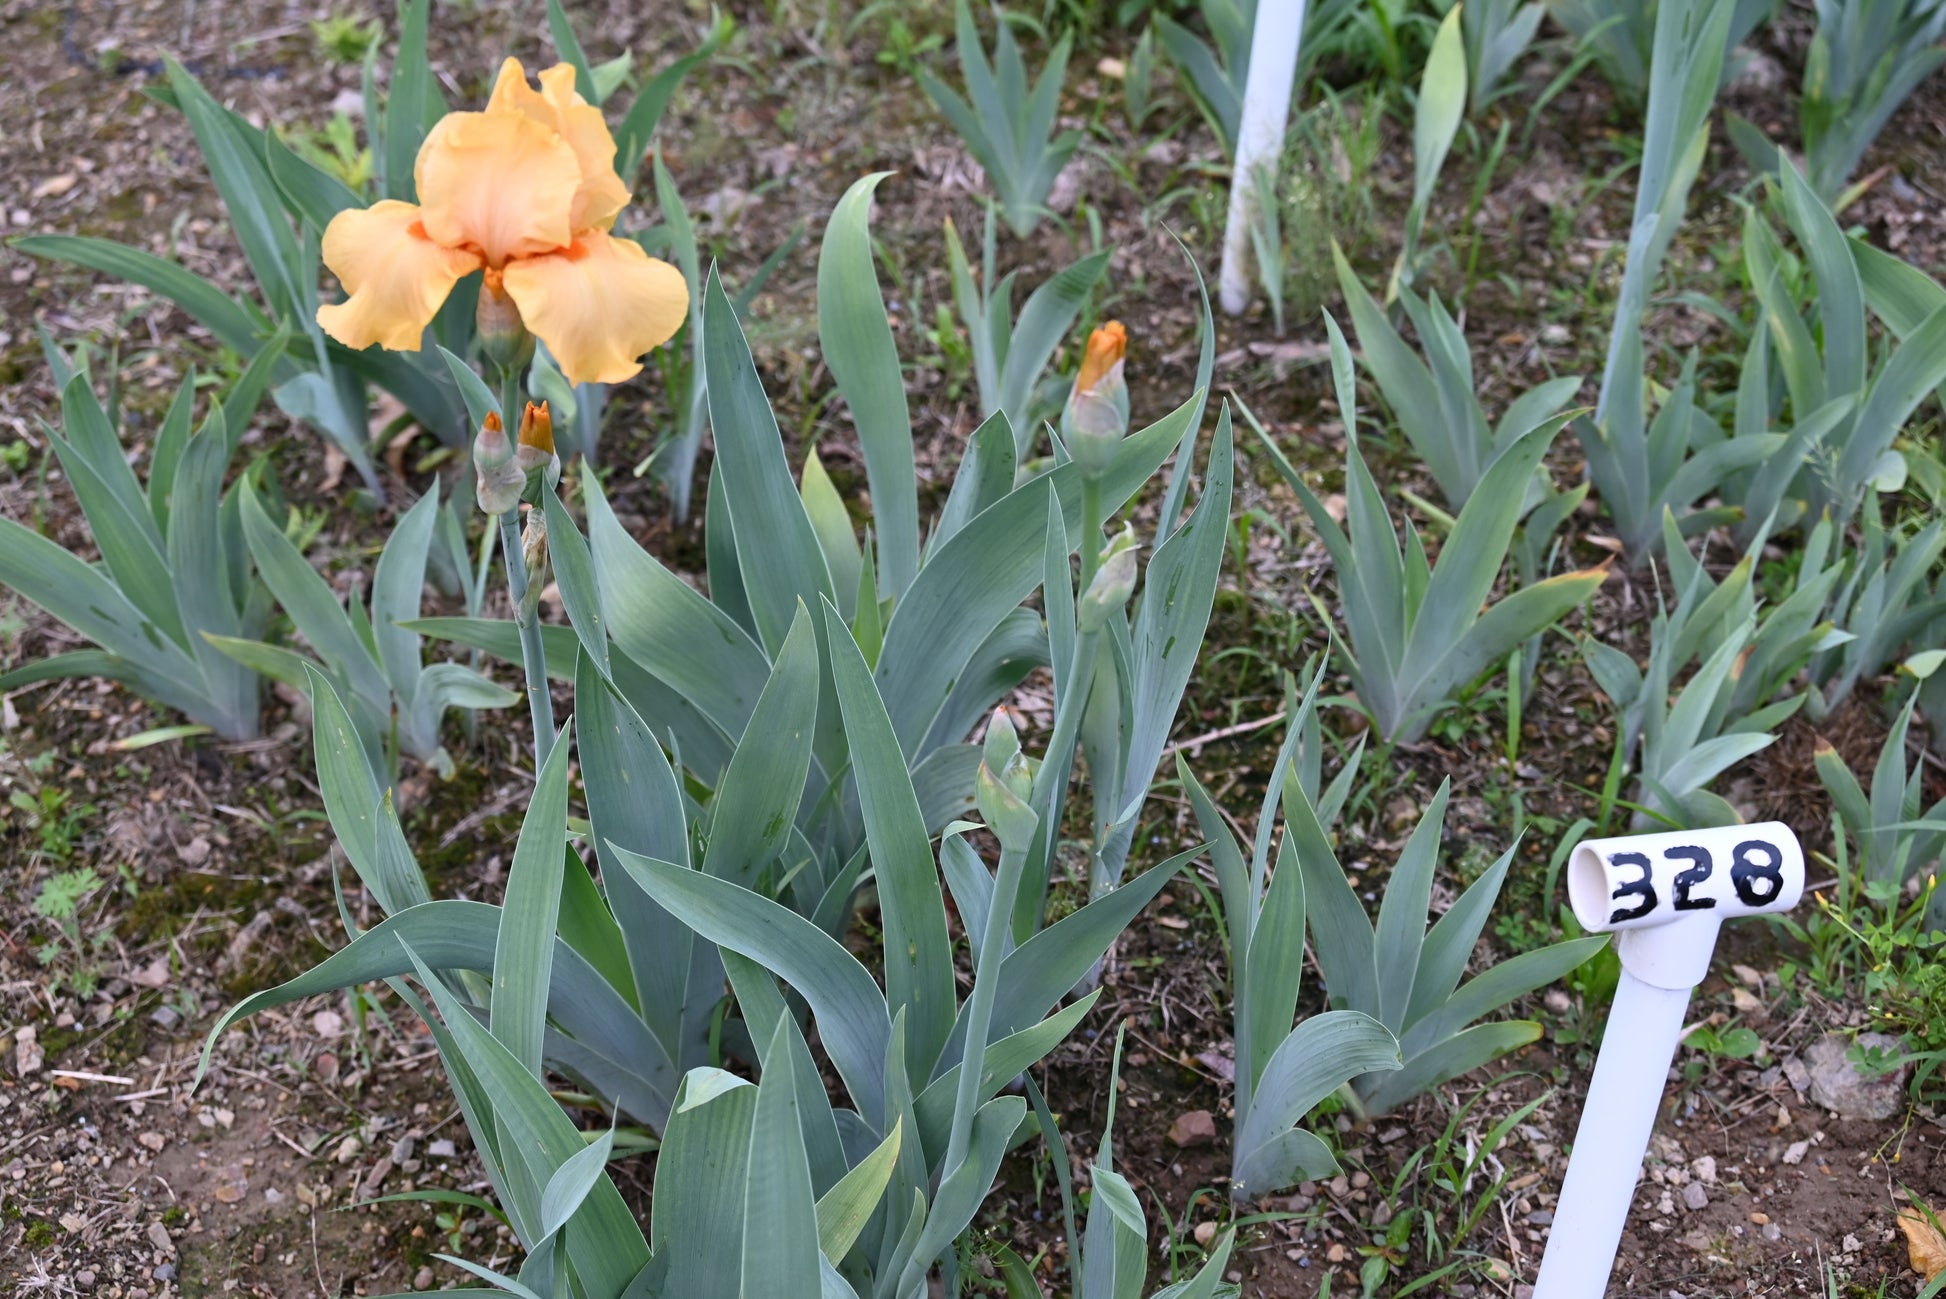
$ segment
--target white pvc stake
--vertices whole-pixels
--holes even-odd
[[[1582,927],[1591,932],[1613,932],[1622,969],[1535,1288],[1534,1299],[1603,1299],[1693,989],[1705,977],[1722,920],[1790,910],[1801,897],[1805,881],[1803,852],[1793,832],[1780,822],[1583,841],[1570,854],[1566,873],[1571,904]]]
[[[1219,281],[1219,299],[1226,314],[1240,315],[1250,299],[1251,240],[1250,232],[1262,175],[1267,188],[1274,186],[1284,138],[1306,10],[1306,0],[1258,0],[1235,157]]]

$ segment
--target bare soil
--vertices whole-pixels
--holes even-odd
[[[84,683],[30,688],[4,703],[0,785],[34,800],[52,786],[79,809],[65,856],[17,806],[0,826],[0,1265],[9,1292],[106,1297],[375,1294],[456,1283],[435,1251],[504,1263],[513,1242],[480,1210],[366,1200],[419,1188],[486,1189],[425,1032],[387,996],[322,998],[257,1017],[225,1035],[196,1088],[202,1034],[228,1004],[312,964],[343,940],[300,700],[274,701],[261,742],[113,749],[112,742],[172,720],[118,689]],[[978,231],[980,174],[908,81],[875,61],[874,28],[846,34],[853,6],[732,5],[743,28],[730,57],[690,80],[659,137],[709,249],[734,280],[807,221],[811,232],[752,312],[751,337],[792,445],[813,443],[862,511],[863,468],[815,351],[814,277],[817,225],[845,186],[865,171],[892,169],[876,218],[920,442],[922,473],[942,492],[977,412],[968,380],[926,336],[946,294],[939,230]],[[1822,1295],[1827,1264],[1857,1293],[1908,1293],[1914,1283],[1891,1227],[1900,1188],[1946,1202],[1938,1116],[1916,1110],[1884,1125],[1834,1120],[1798,1095],[1781,1066],[1823,1032],[1862,1014],[1728,974],[1699,991],[1694,1018],[1739,1016],[1765,1038],[1757,1062],[1678,1058],[1611,1296]],[[250,279],[183,121],[146,96],[168,51],[253,121],[319,128],[359,71],[321,58],[307,25],[329,9],[216,0],[4,0],[0,219],[10,231],[91,233],[162,252],[242,293]],[[1425,1211],[1454,1271],[1432,1293],[1513,1295],[1535,1274],[1600,1017],[1559,990],[1523,1009],[1548,1026],[1537,1046],[1387,1117],[1334,1120],[1347,1176],[1257,1205],[1234,1268],[1249,1296],[1347,1294],[1395,1214]],[[1222,1216],[1229,1102],[1226,967],[1217,930],[1195,889],[1174,886],[1120,947],[1091,1021],[1043,1073],[1083,1177],[1105,1114],[1115,1027],[1129,1026],[1116,1126],[1118,1164],[1143,1194],[1157,1246],[1155,1275],[1199,1257],[1196,1226]],[[1491,183],[1472,232],[1481,256],[1468,324],[1490,408],[1552,373],[1596,373],[1629,213],[1620,119],[1597,76],[1572,85]],[[1503,907],[1539,923],[1549,835],[1591,808],[1612,744],[1606,708],[1565,639],[1552,646],[1513,774],[1499,755],[1502,717],[1491,707],[1464,734],[1402,751],[1370,817],[1347,832],[1346,860],[1380,873],[1441,777],[1454,780],[1441,906],[1512,837],[1515,782],[1531,827]],[[1177,196],[1216,185],[1217,145],[1176,95],[1159,138],[1130,138],[1115,86],[1076,58],[1065,109],[1096,132],[1059,193],[1087,203],[1116,251],[1101,312],[1129,323],[1137,418],[1180,401],[1195,371],[1195,287],[1174,235],[1211,267],[1221,208]],[[35,329],[120,350],[138,429],[190,368],[222,365],[215,343],[181,313],[135,288],[0,248],[0,428],[32,449],[27,472],[0,471],[0,509],[77,548],[87,537],[39,429],[57,410]],[[1251,530],[1243,564],[1230,566],[1178,741],[1265,717],[1281,703],[1280,675],[1326,645],[1303,597],[1325,566],[1288,491],[1258,463],[1240,477],[1238,506],[1282,523]],[[524,789],[522,719],[506,715],[462,747],[457,779],[407,778],[408,832],[442,894],[496,898]],[[1329,489],[1344,445],[1311,319],[1277,339],[1262,308],[1219,324],[1217,385],[1238,395]],[[1866,167],[1889,169],[1847,219],[1934,274],[1946,259],[1946,87],[1935,78],[1892,122]],[[1810,753],[1819,734],[1861,766],[1882,740],[1884,721],[1869,699],[1815,727],[1802,720],[1721,786],[1748,813],[1786,819],[1813,845],[1829,838]],[[319,442],[266,407],[247,436],[296,503],[324,512],[332,581],[362,582],[387,519],[343,482]],[[686,572],[701,573],[699,532],[676,527],[652,486],[627,474],[670,420],[660,393],[643,383],[618,394],[601,458],[627,525]],[[501,54],[551,62],[540,3],[438,8],[433,59],[454,102],[477,100]],[[628,50],[656,66],[698,39],[702,8],[569,4],[592,57]],[[1676,278],[1720,287],[1734,244],[1742,166],[1719,147],[1672,262]],[[1059,1198],[1044,1165],[1021,1159],[979,1225],[985,1239],[1059,1257]],[[1807,21],[1792,13],[1762,37],[1775,78],[1739,82],[1727,106],[1786,137]],[[1478,1094],[1456,1132],[1463,1148],[1531,1099],[1540,1103],[1455,1198],[1412,1162]],[[1275,729],[1191,744],[1204,778],[1235,809],[1255,808]],[[1409,178],[1409,133],[1393,126],[1374,185],[1373,269],[1388,261]],[[1580,623],[1639,651],[1652,589],[1617,573]],[[42,881],[80,865],[103,876],[69,940],[32,906]],[[13,660],[76,647],[66,630],[21,604],[1,611]],[[1077,252],[1052,222],[1002,255],[1030,284]],[[1675,306],[1653,322],[1659,365],[1721,330],[1704,314]],[[1137,868],[1188,842],[1187,808],[1160,791]],[[1771,931],[1744,927],[1718,962],[1769,970],[1782,954]],[[1426,488],[1402,447],[1371,437],[1389,485]],[[1182,1149],[1167,1134],[1181,1114],[1212,1113],[1218,1141]],[[1436,220],[1459,229],[1470,168],[1452,163]],[[1422,1229],[1379,1292],[1393,1293],[1430,1269]],[[1591,511],[1574,525],[1577,562],[1600,562],[1602,521]],[[430,476],[404,446],[387,466],[408,499]],[[647,1195],[649,1161],[617,1168],[638,1203]],[[1554,464],[1564,482],[1581,469],[1565,441]],[[1457,1239],[1458,1218],[1485,1196],[1485,1216]],[[372,909],[346,872],[347,904],[363,919]]]

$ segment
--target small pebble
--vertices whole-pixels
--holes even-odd
[[[1179,1148],[1188,1148],[1210,1144],[1216,1139],[1217,1133],[1213,1117],[1208,1110],[1194,1110],[1179,1115],[1170,1126],[1167,1138]]]
[[[415,1275],[413,1281],[413,1286],[415,1290],[423,1291],[431,1289],[435,1279],[432,1269],[428,1266],[422,1266]]]
[[[1796,1165],[1801,1163],[1807,1155],[1810,1143],[1806,1141],[1799,1141],[1791,1144],[1782,1157],[1783,1162],[1788,1165]]]
[[[1685,1206],[1694,1212],[1708,1207],[1709,1198],[1702,1182],[1693,1180],[1682,1188],[1681,1195]]]

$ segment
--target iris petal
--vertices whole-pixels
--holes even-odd
[[[517,260],[505,267],[504,284],[530,330],[545,343],[570,382],[621,382],[641,371],[640,357],[672,336],[687,318],[689,297],[684,277],[675,267],[649,257],[638,245],[597,231],[583,234],[566,253]]]
[[[332,219],[322,239],[323,259],[350,294],[345,303],[321,305],[316,312],[319,325],[332,337],[349,348],[361,349],[376,343],[394,350],[417,351],[424,331],[459,278],[481,267],[480,257],[470,252],[443,246],[429,239],[421,223],[421,209],[409,203],[386,199],[368,208],[343,210]]]
[[[431,130],[418,156],[415,172],[426,231],[436,243],[479,250],[489,266],[501,266],[509,259],[565,249],[574,233],[570,217],[582,169],[574,151],[557,132],[521,113],[504,112],[451,112]]]
[[[486,113],[519,114],[553,131],[574,151],[581,172],[568,217],[573,230],[607,229],[630,198],[629,188],[615,171],[616,146],[600,109],[586,102],[575,89],[575,72],[571,65],[561,63],[540,73],[541,90],[537,92],[528,84],[518,61],[509,58],[502,66]]]

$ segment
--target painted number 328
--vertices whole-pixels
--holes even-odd
[[[1764,839],[1738,842],[1731,854],[1730,878],[1737,897],[1745,906],[1758,907],[1773,901],[1783,888],[1782,852]],[[1642,852],[1615,853],[1610,859],[1615,866],[1632,868],[1637,874],[1614,887],[1610,899],[1617,904],[1608,921],[1611,925],[1635,920],[1650,914],[1659,904],[1651,858]],[[1694,896],[1693,891],[1711,877],[1715,864],[1710,849],[1699,845],[1680,845],[1662,850],[1664,859],[1684,866],[1671,877],[1672,909],[1679,911],[1704,910],[1716,907],[1717,898]]]

